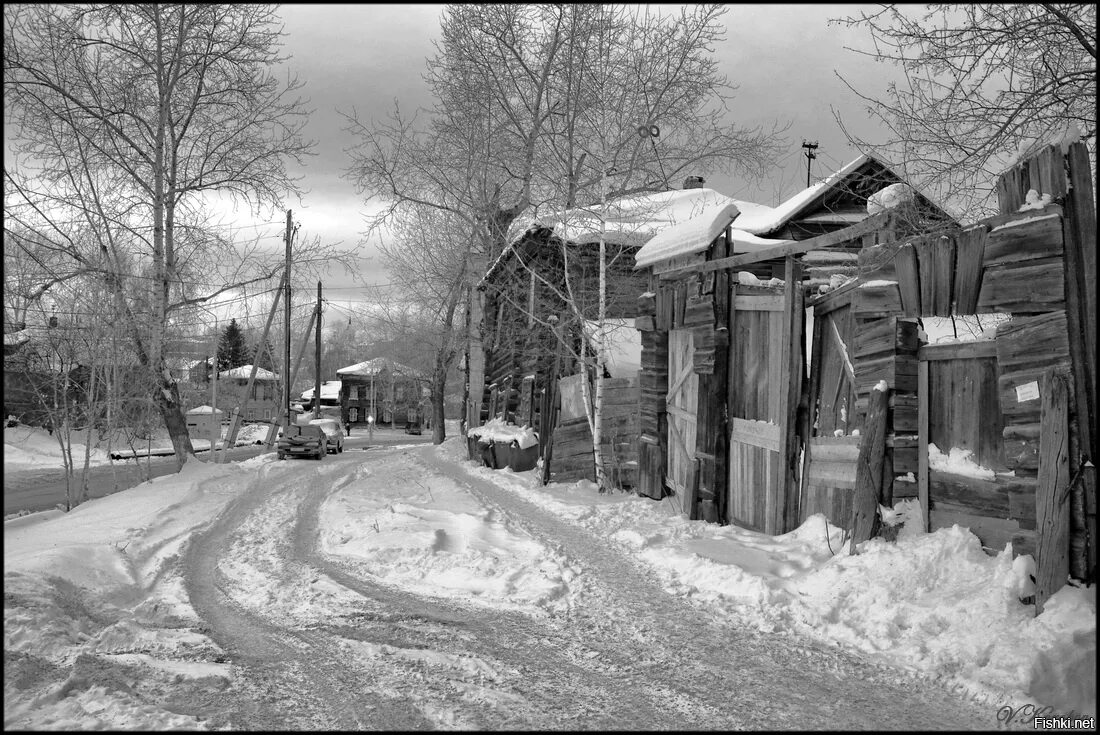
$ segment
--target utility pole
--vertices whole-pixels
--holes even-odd
[[[320,418],[321,385],[322,383],[321,376],[321,319],[322,295],[322,282],[318,281],[317,287],[316,326],[315,351],[315,382],[314,405],[314,418]]]
[[[819,147],[817,141],[810,143],[804,140],[800,146],[806,150],[807,166],[807,189],[811,184],[811,175],[810,162],[816,158],[814,151]]]
[[[285,266],[284,279],[285,297],[284,312],[285,316],[284,339],[285,352],[284,367],[284,401],[286,420],[287,432],[291,423],[291,407],[290,364],[291,342],[290,330],[291,308],[291,289],[290,282],[291,260],[292,226],[292,211],[288,209],[286,215],[285,248]]]

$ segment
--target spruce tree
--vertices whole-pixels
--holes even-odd
[[[218,348],[218,371],[220,372],[247,364],[249,357],[249,352],[246,346],[243,334],[234,317],[225,328],[219,339]]]

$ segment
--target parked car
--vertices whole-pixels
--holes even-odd
[[[288,456],[311,456],[317,459],[323,459],[328,450],[328,440],[326,432],[319,426],[294,424],[281,430],[277,440],[277,455],[280,460],[284,459]]]
[[[343,424],[339,418],[328,416],[320,418],[309,420],[309,425],[320,427],[326,435],[328,448],[332,453],[341,453],[343,450],[345,431]]]
[[[420,421],[408,421],[405,426],[404,433],[411,434],[419,435],[422,433]]]

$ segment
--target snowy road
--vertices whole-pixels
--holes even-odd
[[[189,544],[182,567],[185,589],[207,635],[222,648],[233,673],[228,686],[193,684],[174,693],[172,711],[203,717],[210,726],[246,729],[668,729],[983,729],[994,725],[991,710],[953,697],[940,688],[839,652],[736,629],[664,590],[653,576],[610,543],[423,449],[395,449],[327,458],[324,463],[273,462]],[[397,477],[412,477],[428,488],[450,486],[469,493],[494,516],[497,525],[528,536],[568,571],[569,594],[556,609],[492,606],[430,594],[382,582],[364,559],[327,550],[318,527],[327,506],[382,492]]]

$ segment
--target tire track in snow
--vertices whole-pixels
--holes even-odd
[[[989,728],[996,713],[954,696],[932,683],[893,668],[868,662],[853,652],[828,649],[819,644],[739,629],[665,591],[654,573],[610,542],[537,506],[514,493],[482,479],[427,449],[417,452],[417,461],[427,469],[460,483],[488,507],[496,507],[537,539],[581,563],[590,582],[573,613],[564,622],[584,643],[608,658],[615,669],[649,685],[651,694],[659,694],[670,706],[705,707],[724,715],[735,709],[744,716],[740,726],[769,729],[880,729],[884,727],[931,729]],[[722,727],[717,720],[705,727]]]
[[[208,635],[229,653],[235,667],[237,693],[226,692],[218,705],[231,713],[224,716],[235,729],[277,730],[296,729],[423,729],[431,725],[402,703],[355,686],[362,672],[345,666],[338,651],[325,640],[303,631],[277,626],[233,601],[229,582],[218,569],[218,561],[227,554],[235,534],[252,513],[262,512],[264,504],[276,496],[290,492],[315,474],[311,469],[293,469],[278,476],[279,484],[272,487],[270,468],[265,468],[259,481],[224,510],[207,529],[193,537],[185,557],[185,585],[194,610],[209,626]]]

